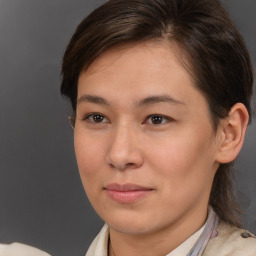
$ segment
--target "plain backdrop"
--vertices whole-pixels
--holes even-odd
[[[62,99],[59,93],[61,60],[66,46],[78,23],[88,14],[104,1],[93,0],[0,0],[0,176],[0,242],[5,243],[16,241],[32,245],[40,248],[55,256],[83,256],[90,243],[102,226],[102,221],[96,216],[87,199],[82,187],[76,165],[73,147],[73,133],[67,121],[70,108],[66,101]],[[245,212],[244,221],[245,227],[256,233],[256,124],[254,115],[254,119],[248,131],[243,149],[237,162],[237,194]],[[245,39],[255,67],[256,59],[256,0],[226,0],[225,3],[231,15]],[[256,104],[256,100],[254,95],[254,110]]]

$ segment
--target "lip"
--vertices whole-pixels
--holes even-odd
[[[139,185],[130,183],[122,184],[113,183],[106,186],[104,189],[109,197],[113,200],[119,203],[125,204],[132,203],[150,194],[153,190],[152,188],[146,187]]]

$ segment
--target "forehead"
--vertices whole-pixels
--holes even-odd
[[[153,73],[165,66],[170,68],[181,67],[182,65],[181,58],[182,60],[182,52],[180,48],[176,43],[172,43],[168,41],[164,40],[157,40],[153,41],[150,41],[134,43],[123,43],[115,45],[111,47],[105,51],[93,61],[86,71],[88,75],[101,71],[108,69],[108,72],[113,72],[120,69],[124,63],[125,65],[125,73],[134,72],[135,68],[134,63],[141,63],[141,69],[145,67],[144,73]]]
[[[81,71],[78,82],[78,92],[81,80],[89,86],[96,89],[102,85],[109,87],[121,83],[123,89],[130,87],[138,88],[139,85],[144,85],[146,90],[155,86],[156,90],[160,88],[159,84],[163,83],[171,85],[179,82],[188,84],[191,86],[195,87],[193,79],[190,73],[184,68],[182,54],[180,48],[174,43],[162,40],[163,41],[151,41],[136,43],[129,43],[116,45],[108,49],[95,59],[88,69]]]
[[[166,87],[174,91],[178,89],[182,92],[186,93],[186,88],[183,86],[190,86],[196,88],[192,77],[182,64],[181,57],[182,56],[181,51],[176,44],[165,41],[147,41],[147,42],[119,44],[110,48],[97,57],[87,70],[83,70],[80,74],[78,82],[78,95],[81,90],[81,87],[92,90],[97,90],[103,87],[115,90],[124,90],[129,89],[132,87],[136,90],[143,87],[146,90],[154,90],[151,92],[156,92],[165,86]]]

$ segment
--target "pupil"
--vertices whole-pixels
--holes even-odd
[[[93,118],[94,122],[101,122],[103,120],[103,116],[101,115],[94,115]]]
[[[160,116],[153,116],[151,119],[153,124],[161,124],[162,122],[162,117]]]

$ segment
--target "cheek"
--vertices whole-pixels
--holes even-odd
[[[152,147],[153,149],[150,153],[148,150],[148,158],[153,169],[157,171],[158,176],[171,183],[171,187],[177,191],[178,190],[185,185],[189,185],[190,187],[206,180],[210,174],[214,160],[213,153],[213,147],[210,142],[211,137],[210,133],[206,133],[199,135],[195,132],[190,132],[184,133],[179,135],[171,136],[167,139],[159,142],[157,146]]]
[[[154,150],[156,162],[152,160],[153,157],[149,158],[153,167],[155,180],[157,181],[159,192],[162,195],[159,199],[161,205],[168,205],[169,209],[175,209],[179,212],[185,211],[201,200],[207,202],[212,182],[213,176],[211,171],[212,169],[212,157],[207,146],[203,143],[190,139],[190,141],[186,140],[182,140],[176,141],[173,139],[172,143],[166,143],[165,146],[160,146]]]
[[[74,142],[75,152],[79,171],[81,180],[85,191],[89,200],[94,208],[97,212],[98,205],[97,203],[99,199],[99,194],[101,191],[102,185],[101,183],[103,159],[103,151],[101,146],[98,140],[93,139],[93,136],[88,136],[90,135],[84,133],[80,133],[75,131]]]
[[[103,163],[103,151],[104,151],[101,144],[98,140],[94,140],[91,136],[83,134],[84,133],[75,132],[74,141],[75,152],[79,171],[83,184],[86,181],[95,177],[99,171]]]

